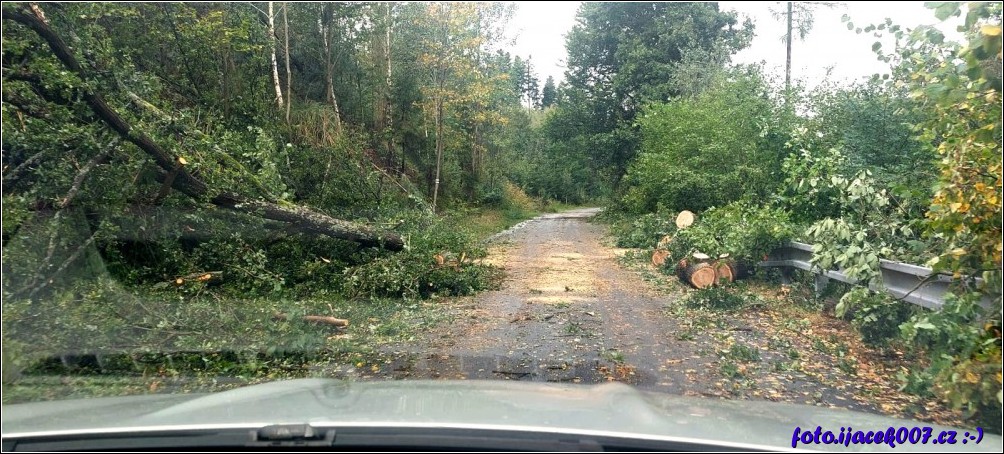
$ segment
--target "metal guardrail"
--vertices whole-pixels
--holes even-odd
[[[891,294],[894,298],[931,309],[939,309],[943,306],[945,297],[953,280],[950,276],[935,273],[931,268],[887,260],[880,259],[879,269],[883,285],[869,285],[870,289],[879,292],[883,291]],[[763,267],[772,267],[795,268],[815,273],[815,289],[817,294],[823,290],[830,279],[854,285],[861,285],[858,281],[837,270],[823,270],[811,265],[813,254],[812,245],[796,242],[790,242],[786,245],[778,248],[771,252],[766,259],[757,265]],[[984,295],[980,305],[991,310],[999,295]]]

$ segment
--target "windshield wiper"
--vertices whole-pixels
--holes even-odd
[[[260,429],[251,431],[251,440],[246,446],[253,447],[304,447],[333,446],[336,431],[331,428],[326,429],[314,427],[308,424],[287,424],[285,425],[274,425],[266,426]]]

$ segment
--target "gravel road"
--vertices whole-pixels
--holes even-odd
[[[414,343],[399,348],[369,377],[403,379],[489,379],[564,382],[589,384],[617,380],[644,389],[674,394],[733,399],[760,399],[849,409],[951,423],[959,416],[936,403],[900,392],[894,374],[911,365],[863,346],[847,322],[823,315],[818,310],[796,309],[781,296],[767,296],[764,305],[735,312],[705,312],[688,309],[678,304],[690,290],[654,270],[632,269],[617,259],[626,251],[611,247],[606,226],[588,221],[600,209],[586,208],[541,216],[493,237],[488,261],[504,267],[507,275],[500,289],[442,302],[450,316]]]

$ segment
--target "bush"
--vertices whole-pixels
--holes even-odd
[[[867,345],[879,347],[888,345],[891,340],[899,336],[901,325],[917,312],[916,306],[908,303],[893,300],[888,294],[873,292],[865,288],[857,287],[842,296],[836,310],[838,316],[849,317]]]
[[[925,369],[914,374],[911,378],[930,377],[931,391],[949,402],[955,408],[960,408],[977,423],[989,429],[999,427],[1003,397],[1001,392],[1002,382],[1001,328],[999,302],[995,312],[987,311],[979,305],[980,293],[966,293],[961,295],[948,294],[941,310],[919,312],[901,326],[901,333],[906,344],[912,347],[912,353],[931,357],[931,364]]]
[[[619,228],[615,230],[616,240],[617,247],[628,248],[653,248],[664,237],[668,235],[672,235],[676,230],[674,218],[664,213],[650,213],[638,217],[623,229]]]
[[[744,197],[765,198],[776,191],[782,154],[787,134],[778,124],[782,116],[770,96],[766,82],[756,72],[736,72],[722,77],[707,91],[693,98],[683,98],[663,104],[650,105],[638,119],[642,137],[641,153],[629,168],[623,183],[625,190],[620,202],[625,211],[637,213],[653,212],[660,203],[672,210],[687,210],[697,211],[726,204]]]

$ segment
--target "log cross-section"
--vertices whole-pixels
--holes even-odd
[[[708,288],[715,284],[716,278],[716,273],[714,268],[708,263],[695,263],[697,264],[692,264],[685,269],[683,274],[686,282],[699,289],[703,289]]]
[[[716,277],[716,282],[718,285],[722,285],[734,282],[736,278],[735,274],[735,270],[732,264],[726,260],[719,260],[712,265],[715,271]]]

